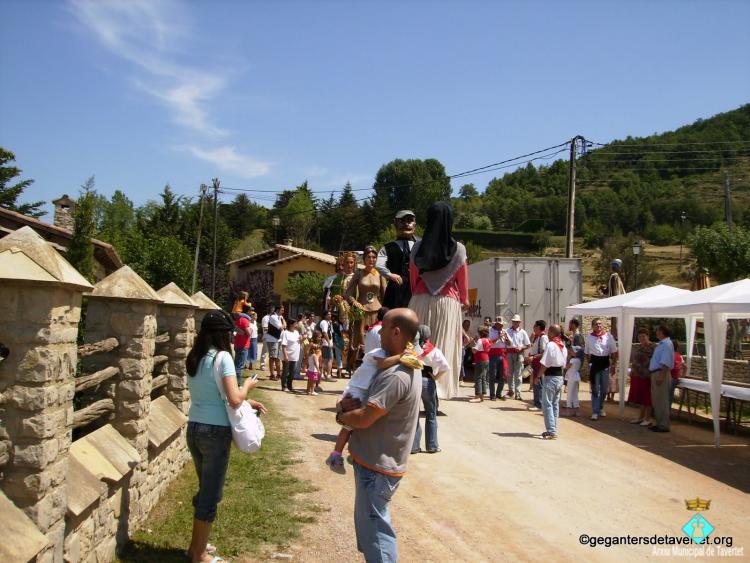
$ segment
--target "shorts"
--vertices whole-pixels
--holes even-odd
[[[320,373],[316,371],[308,370],[307,373],[307,377],[308,381],[312,381],[316,382],[320,380]]]
[[[334,356],[333,353],[333,348],[331,347],[322,347],[322,359],[325,360],[332,360]]]
[[[268,352],[270,358],[278,358],[279,356],[279,345],[278,341],[274,342],[266,342],[266,345]]]

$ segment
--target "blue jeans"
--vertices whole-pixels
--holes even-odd
[[[523,355],[515,353],[508,353],[507,358],[509,365],[510,376],[509,387],[509,391],[511,395],[520,394],[522,385]]]
[[[557,434],[556,424],[559,417],[559,404],[563,383],[563,375],[557,375],[549,376],[544,375],[542,386],[543,390],[541,402],[546,431],[552,434]]]
[[[250,345],[248,352],[248,360],[250,364],[256,363],[257,359],[257,338],[251,338]]]
[[[334,360],[337,368],[340,369],[343,367],[342,358],[342,349],[336,346],[333,347],[334,356]]]
[[[592,414],[600,414],[604,410],[604,406],[609,384],[609,367],[596,373],[591,376],[592,392]]]
[[[475,391],[475,395],[478,397],[483,397],[487,390],[487,386],[488,362],[477,362],[474,367]]]
[[[436,383],[432,377],[422,377],[422,402],[424,406],[425,414],[425,426],[426,448],[429,451],[434,451],[438,449],[437,428],[437,400]],[[412,452],[417,452],[420,448],[421,438],[422,432],[419,418],[412,448]]]
[[[501,396],[504,386],[503,367],[504,365],[502,356],[490,356],[489,361],[488,377],[489,381],[489,394],[491,399]]]
[[[189,422],[187,429],[187,444],[196,469],[199,485],[198,493],[193,497],[194,515],[195,520],[211,522],[215,520],[218,504],[221,500],[229,458],[232,439],[230,426],[220,426],[193,422]]]
[[[247,347],[243,349],[235,349],[235,367],[238,384],[240,387],[242,384],[242,376],[245,365],[246,364],[249,350]]]
[[[354,462],[355,492],[354,519],[358,549],[364,556],[367,563],[380,562],[387,563],[396,562],[398,558],[396,536],[395,532],[391,525],[390,502],[399,485],[401,478],[385,475],[366,468]]]
[[[542,388],[543,384],[540,377],[537,382],[532,385],[533,397],[533,402],[534,406],[538,408],[542,408]]]

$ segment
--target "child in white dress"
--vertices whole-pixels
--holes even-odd
[[[403,353],[388,357],[386,352],[381,348],[377,348],[365,354],[361,365],[356,369],[341,397],[351,397],[359,400],[362,406],[366,406],[369,395],[369,388],[373,378],[379,372],[401,363],[408,367],[415,369],[422,369],[423,364],[417,357],[413,345],[409,344]],[[352,429],[343,425],[337,437],[334,449],[328,457],[325,462],[334,472],[345,473],[342,452],[350,437]]]
[[[567,384],[567,392],[566,407],[569,409],[573,409],[572,416],[578,416],[579,412],[579,404],[578,393],[580,381],[580,375],[581,361],[578,357],[573,357],[569,360],[564,378]]]

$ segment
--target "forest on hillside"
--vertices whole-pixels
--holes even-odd
[[[76,216],[80,240],[93,236],[113,244],[124,259],[156,288],[171,280],[186,289],[191,287],[196,243],[200,238],[197,289],[211,288],[214,222],[217,235],[218,292],[228,292],[224,264],[232,259],[242,257],[289,238],[298,246],[332,252],[385,242],[393,236],[392,218],[397,209],[412,208],[423,226],[429,204],[438,200],[450,200],[454,206],[456,227],[469,234],[511,231],[562,234],[565,228],[569,170],[569,142],[534,153],[450,177],[437,159],[397,159],[383,165],[376,173],[372,188],[355,189],[348,184],[327,195],[314,192],[306,182],[278,193],[220,188],[215,222],[211,189],[203,198],[180,196],[167,185],[156,200],[137,207],[126,195],[127,189],[116,190],[110,199],[97,192],[93,176],[82,185]],[[601,247],[611,235],[639,236],[659,245],[684,240],[686,233],[724,220],[724,178],[731,187],[734,224],[750,227],[750,104],[669,132],[603,144],[587,139],[580,144],[577,165],[576,233],[591,247]],[[16,181],[22,170],[12,164],[17,156],[3,148],[0,153],[0,205],[37,217],[43,202],[20,203],[21,192],[31,188],[33,180]],[[506,169],[480,189],[472,179]],[[482,248],[472,243],[469,257],[479,257]]]

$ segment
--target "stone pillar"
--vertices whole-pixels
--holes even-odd
[[[148,446],[148,431],[147,424],[150,408],[150,399],[156,331],[156,314],[161,300],[154,290],[128,266],[124,266],[97,284],[89,297],[89,307],[87,317],[87,340],[114,337],[119,340],[118,355],[119,375],[115,378],[114,391],[115,412],[111,424],[138,452],[140,460],[133,470],[128,489],[128,502],[123,504],[129,507],[128,522],[131,529],[137,526],[147,514],[138,501],[147,490]]]
[[[195,322],[194,318],[196,306],[189,296],[182,291],[176,284],[171,283],[156,292],[163,301],[159,311],[158,328],[159,332],[169,332],[170,340],[165,354],[169,357],[168,366],[168,383],[165,394],[170,401],[186,415],[188,412],[190,403],[185,362],[187,356],[193,345],[195,334]]]
[[[28,516],[48,539],[51,548],[39,555],[39,561],[62,561],[67,501],[66,482],[73,416],[78,326],[81,310],[82,293],[91,289],[91,285],[45,241],[29,227],[24,227],[0,240],[0,342],[10,349],[8,357],[0,363],[0,438],[5,444],[7,462],[2,468],[0,487],[9,499]]]
[[[206,296],[201,290],[191,296],[191,300],[195,303],[198,308],[195,312],[195,328],[196,332],[200,330],[202,319],[209,310],[217,310],[222,308]]]

